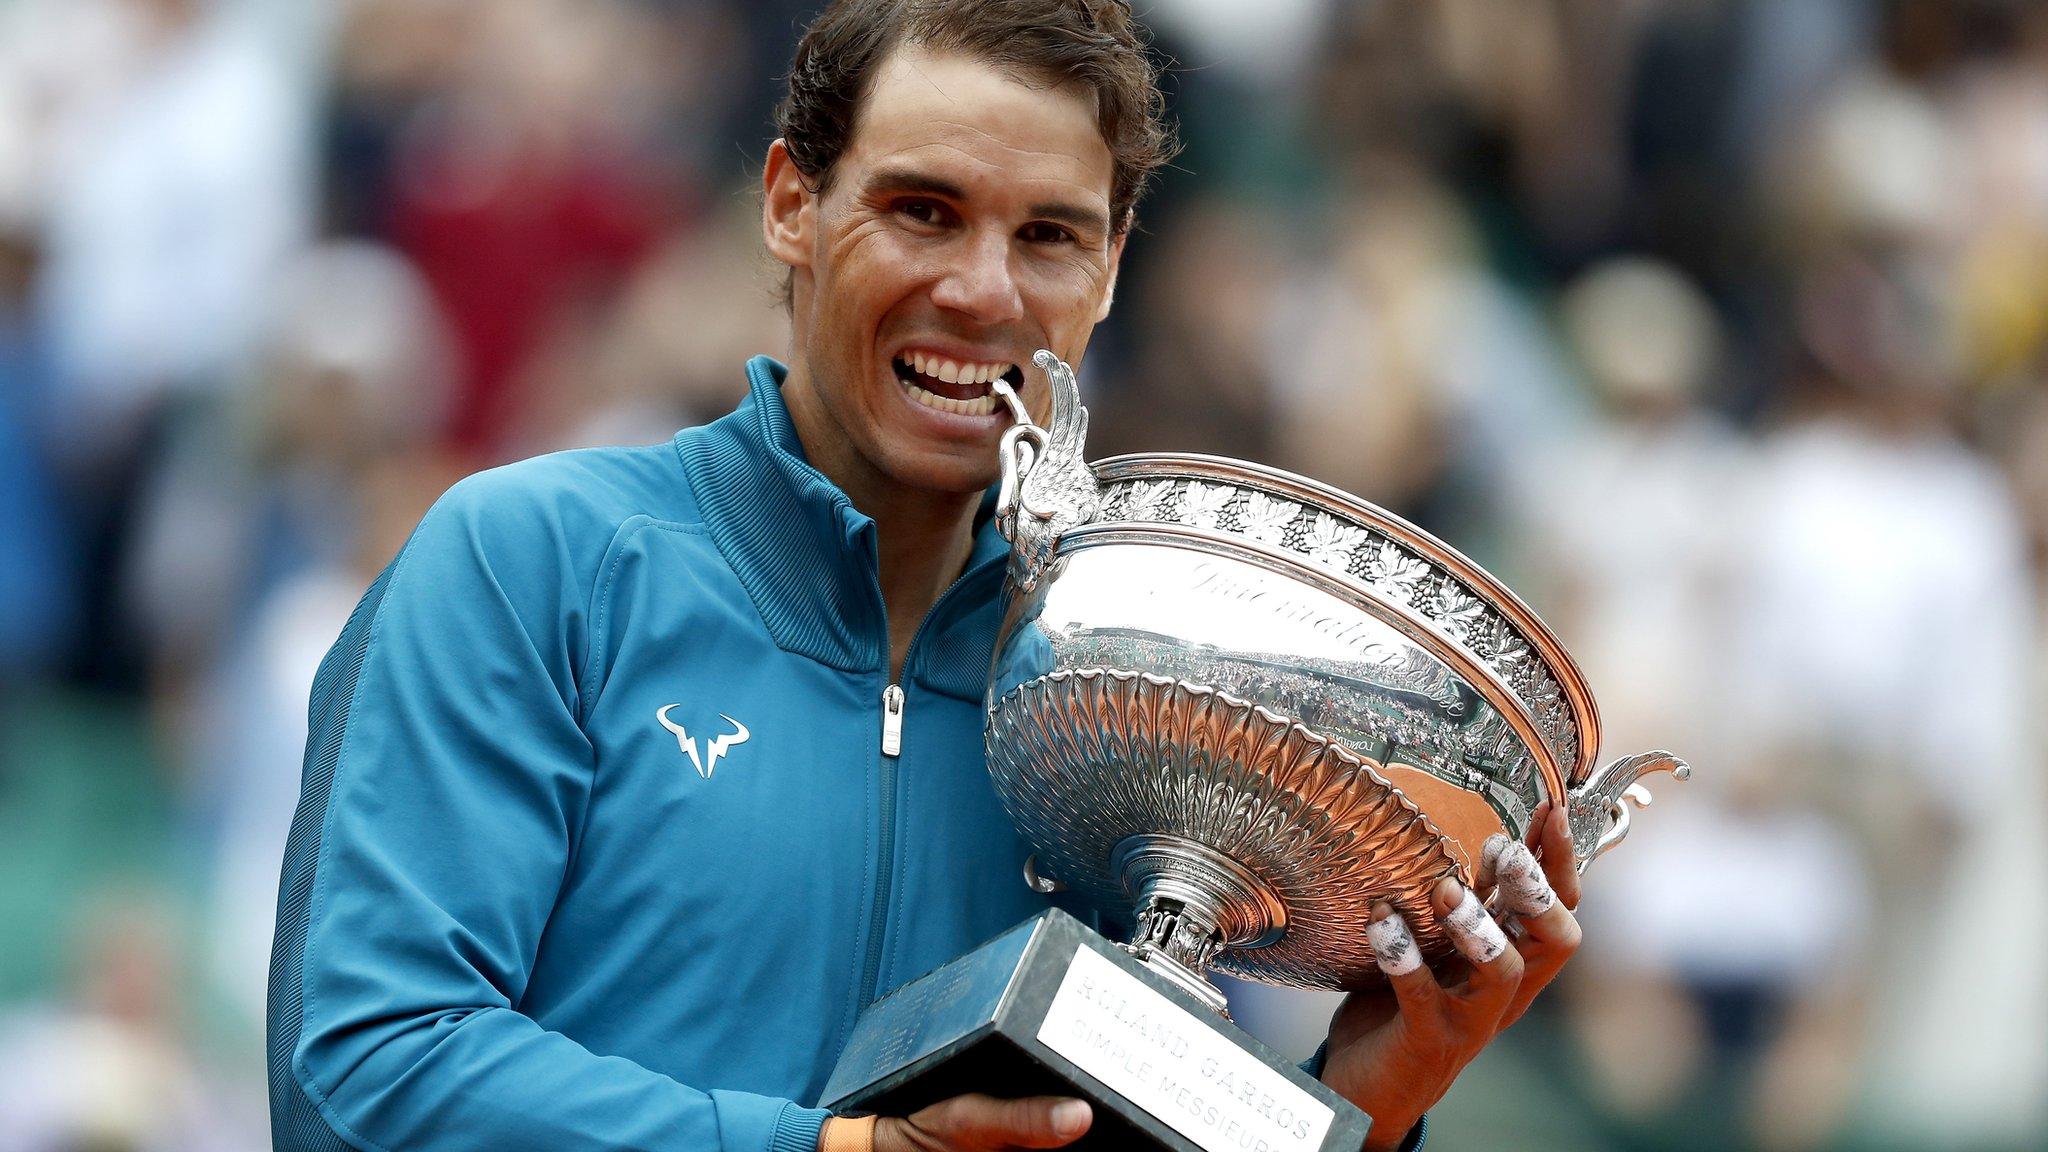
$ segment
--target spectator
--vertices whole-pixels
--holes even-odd
[[[49,1009],[0,1013],[0,1152],[253,1152],[259,1146],[224,1105],[224,1096],[189,1050],[184,1034],[175,951],[179,934],[161,898],[119,898],[108,895],[77,923],[75,982],[67,1002]]]

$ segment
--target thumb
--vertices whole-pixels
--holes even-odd
[[[949,1143],[983,1147],[1055,1148],[1068,1144],[1085,1133],[1092,1122],[1092,1108],[1083,1100],[1052,1096],[1000,1099],[978,1093],[953,1098],[910,1118],[919,1127]]]
[[[1025,1148],[1054,1148],[1070,1143],[1086,1132],[1092,1123],[1092,1109],[1088,1103],[1077,1099],[1054,1097],[1031,1097],[1019,1099],[993,1101],[1001,1139],[1010,1144]]]

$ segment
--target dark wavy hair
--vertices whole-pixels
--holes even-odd
[[[1091,89],[1097,100],[1099,128],[1114,160],[1110,218],[1119,234],[1132,226],[1135,206],[1153,173],[1179,150],[1144,31],[1125,0],[833,0],[807,29],[798,46],[775,119],[793,163],[814,190],[829,188],[835,165],[850,140],[877,67],[900,45],[917,45],[933,51],[963,53],[1031,79]]]

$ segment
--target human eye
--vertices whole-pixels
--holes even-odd
[[[1045,221],[1035,221],[1024,226],[1019,233],[1020,238],[1029,243],[1052,245],[1072,244],[1077,241],[1074,233],[1065,227]]]
[[[950,210],[941,202],[927,198],[906,198],[896,202],[894,208],[898,214],[920,225],[934,228],[947,223],[950,217]]]

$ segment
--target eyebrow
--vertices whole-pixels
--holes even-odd
[[[908,168],[883,167],[871,173],[864,184],[871,193],[884,191],[935,196],[958,201],[968,200],[966,192],[958,185],[946,179]],[[1109,232],[1109,219],[1107,213],[1064,201],[1044,201],[1029,206],[1026,213],[1032,217],[1066,225],[1082,232],[1101,235]]]

